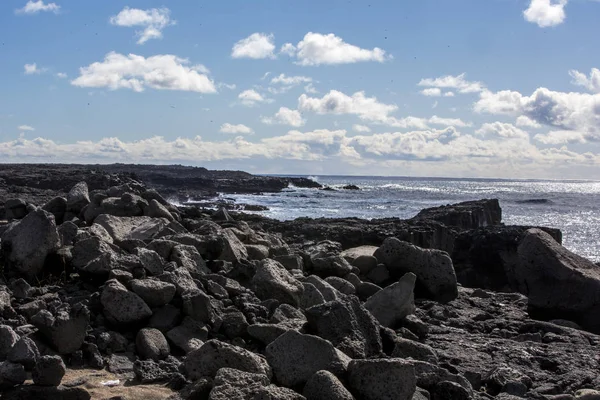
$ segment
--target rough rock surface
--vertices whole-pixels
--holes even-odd
[[[378,320],[381,325],[388,327],[393,327],[399,323],[405,316],[412,314],[415,310],[413,292],[416,280],[416,276],[412,273],[407,273],[397,282],[374,294],[368,298],[364,305],[367,310]]]
[[[392,275],[399,277],[408,272],[414,273],[417,278],[417,289],[422,288],[421,295],[440,302],[448,302],[457,297],[457,283],[456,276],[450,256],[445,252],[433,249],[423,249],[395,238],[387,238],[374,255],[378,261],[386,265]]]

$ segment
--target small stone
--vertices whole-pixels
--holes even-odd
[[[168,331],[166,335],[169,340],[177,347],[184,351],[186,354],[201,347],[207,339],[209,329],[204,323],[197,321],[189,317],[185,317],[182,324]]]
[[[353,295],[356,293],[356,289],[353,284],[347,281],[346,279],[338,277],[328,277],[324,280],[340,292],[347,295]]]
[[[45,386],[59,386],[66,371],[66,367],[61,357],[59,356],[41,356],[38,360],[32,373],[33,382],[38,385]]]
[[[158,360],[167,357],[170,353],[170,349],[166,339],[162,333],[162,332],[154,328],[143,328],[138,333],[136,337],[136,348],[139,355],[144,359]]]

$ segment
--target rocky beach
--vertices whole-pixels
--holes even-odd
[[[241,171],[212,171],[196,167],[140,165],[45,165],[5,164],[0,168],[0,399],[183,399],[433,400],[458,399],[600,399],[600,266],[563,248],[561,231],[555,228],[503,225],[501,204],[495,199],[483,199],[426,209],[409,219],[387,218],[365,220],[356,218],[275,220],[244,212],[246,205],[214,202],[216,193],[275,193],[289,186],[321,188],[310,179],[256,176]]]

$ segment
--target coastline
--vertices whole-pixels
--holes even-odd
[[[600,389],[596,353],[600,345],[597,291],[600,287],[600,267],[563,248],[560,229],[503,225],[499,200],[485,199],[425,209],[411,219],[305,218],[281,221],[241,212],[174,206],[164,199],[168,196],[209,196],[216,188],[232,191],[236,184],[249,193],[276,191],[290,183],[280,178],[266,179],[235,171],[217,172],[198,169],[182,178],[183,167],[145,166],[135,174],[123,172],[124,166],[98,169],[81,166],[59,166],[55,171],[32,168],[18,176],[14,166],[0,168],[0,217],[10,220],[0,225],[2,277],[0,283],[0,332],[10,345],[0,347],[2,399],[49,395],[90,397],[84,383],[62,381],[65,372],[80,368],[106,369],[128,385],[166,385],[175,400],[239,394],[284,399],[316,398],[315,393],[334,389],[340,398],[452,398],[479,399],[523,397],[549,399],[556,395],[575,396],[581,389]]]

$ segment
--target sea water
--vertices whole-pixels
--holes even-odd
[[[499,198],[503,213],[504,224],[543,226],[558,228],[563,232],[563,244],[575,253],[596,261],[600,261],[600,182],[590,181],[572,181],[468,179],[385,177],[319,176],[310,178],[337,190],[329,191],[291,187],[279,193],[227,195],[223,196],[242,203],[268,206],[269,210],[258,213],[271,218],[286,220],[302,217],[328,217],[332,218],[355,217],[368,219],[392,217],[405,218],[413,217],[424,208],[486,198]],[[360,190],[343,190],[342,186],[351,184],[358,186]]]

